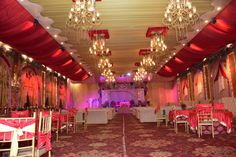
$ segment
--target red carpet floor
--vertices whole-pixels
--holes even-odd
[[[114,118],[108,125],[89,125],[86,131],[81,130],[75,134],[61,135],[59,141],[53,143],[53,157],[196,157],[236,157],[236,134],[234,133],[230,134],[216,135],[215,139],[211,139],[211,135],[205,135],[201,138],[198,138],[196,134],[187,134],[181,131],[177,134],[174,131],[172,127],[166,127],[163,125],[157,128],[156,123],[141,123],[134,117],[130,114],[117,114]]]

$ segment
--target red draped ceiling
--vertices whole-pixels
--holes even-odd
[[[56,71],[75,81],[80,81],[84,80],[89,77],[88,73],[78,64],[66,50],[62,51],[60,45],[40,24],[34,25],[34,17],[24,8],[15,0],[0,0],[0,41],[8,44],[19,51],[31,57],[36,61],[47,66]]]
[[[201,32],[200,32],[190,41],[190,45],[185,46],[177,53],[176,57],[171,59],[166,65],[162,67],[158,73],[160,75],[168,77],[175,76],[175,75],[184,71],[189,67],[203,60],[204,58],[209,56],[215,53],[220,50],[223,46],[236,40],[236,22],[235,18],[236,12],[236,1],[232,0],[216,17],[216,23],[210,23],[203,28]]]

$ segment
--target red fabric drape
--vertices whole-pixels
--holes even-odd
[[[217,81],[219,77],[219,73],[220,74],[226,79],[228,79],[226,71],[224,67],[223,67],[221,62],[220,61],[218,68],[217,73],[215,77],[214,81]]]
[[[36,61],[47,66],[56,71],[75,81],[81,81],[88,78],[89,76],[87,73],[71,55],[66,50],[62,51],[59,43],[39,24],[35,25],[34,22],[34,17],[23,7],[15,0],[0,0],[0,41],[4,42],[4,43],[8,44],[19,52],[21,52],[32,58]],[[61,66],[66,63],[72,60],[72,62],[65,66]],[[78,69],[82,69],[82,73],[76,73]]]
[[[207,25],[190,41],[190,45],[187,45],[182,48],[175,56],[183,61],[183,63],[178,63],[174,58],[169,61],[169,62],[165,64],[172,69],[172,71],[168,71],[164,66],[159,70],[158,74],[164,76],[169,77],[174,76],[184,71],[189,67],[201,61],[206,57],[208,57],[213,54],[218,52],[221,48],[230,43],[236,40],[236,21],[234,16],[236,15],[236,1],[232,0],[216,17],[216,23],[212,23],[212,22]],[[222,74],[225,76],[227,75]]]

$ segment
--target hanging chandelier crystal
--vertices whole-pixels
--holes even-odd
[[[100,69],[111,68],[112,66],[112,65],[109,60],[108,57],[104,57],[100,58],[98,65],[99,70]]]
[[[151,55],[145,55],[140,63],[142,67],[143,66],[148,67],[152,67],[156,65],[156,64],[153,59]]]
[[[110,51],[108,47],[107,49],[105,46],[105,40],[107,40],[103,37],[98,35],[96,39],[95,37],[92,41],[92,45],[89,49],[90,54],[92,55],[96,55],[105,56],[109,55]]]
[[[156,33],[152,35],[150,42],[150,50],[153,51],[157,52],[164,51],[168,48],[167,47],[165,43],[164,42],[163,37],[164,39],[163,34],[160,34]]]
[[[81,33],[84,31],[87,35],[87,31],[93,28],[93,27],[101,24],[101,20],[99,12],[96,9],[96,0],[72,0],[73,2],[73,4],[70,10],[67,22],[66,23],[66,27],[72,29],[82,31],[79,33]]]
[[[163,23],[169,27],[170,28],[175,29],[176,33],[176,37],[177,41],[179,41],[186,38],[187,31],[188,27],[193,26],[197,22],[199,18],[199,14],[196,11],[196,7],[192,6],[191,2],[188,0],[170,0],[170,2],[167,8],[166,9],[164,16]]]

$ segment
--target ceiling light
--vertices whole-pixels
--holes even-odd
[[[108,57],[104,57],[100,58],[98,65],[99,70],[100,69],[111,68],[112,66],[112,65],[109,60]]]
[[[52,69],[48,67],[46,67],[46,70],[50,72],[52,71]]]
[[[199,18],[199,14],[196,11],[196,7],[192,6],[191,2],[188,0],[171,0],[167,8],[166,9],[164,16],[163,23],[166,25],[170,28],[174,29],[176,32],[176,37],[177,41],[179,41],[186,38],[187,31],[188,27],[193,26],[197,22]]]
[[[73,4],[69,12],[68,20],[66,22],[66,27],[70,29],[79,30],[77,31],[82,31],[85,33],[87,33],[87,31],[93,28],[93,27],[101,24],[101,20],[99,12],[96,9],[96,0],[73,0],[74,3]]]
[[[128,71],[127,76],[131,76],[131,73],[129,72]]]
[[[10,51],[11,47],[9,45],[5,44],[4,44],[3,48],[4,47],[6,51]]]
[[[91,55],[108,56],[110,52],[109,48],[106,48],[105,42],[106,40],[104,36],[102,35],[97,34],[97,36],[96,37],[92,39],[92,45],[89,49],[89,51]]]
[[[229,45],[228,43],[226,47],[229,48],[233,46],[233,44],[231,42]]]
[[[28,58],[30,62],[34,61],[32,60],[34,59],[30,57]]]
[[[142,60],[140,64],[147,68],[155,66],[156,64],[154,61],[152,56],[150,55],[145,55]]]
[[[22,54],[22,56],[21,54],[22,58],[26,60],[28,57],[26,55]]]
[[[207,23],[210,21],[206,20],[203,22]]]
[[[164,42],[164,34],[162,33],[154,33],[151,37],[150,43],[150,47],[151,51],[159,52],[164,51],[168,48],[167,47],[165,43]]]

